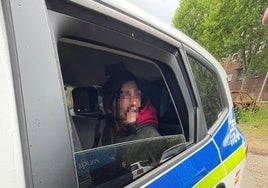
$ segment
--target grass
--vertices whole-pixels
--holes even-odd
[[[255,112],[247,111],[242,114],[239,118],[239,124],[248,124],[252,126],[258,127],[263,126],[267,126],[268,128],[268,104],[262,104],[259,110]]]
[[[267,167],[266,159],[268,155],[268,104],[262,105],[260,109],[254,113],[248,111],[244,113],[240,117],[239,121],[239,125],[240,129],[244,135],[248,146],[246,168],[248,172],[243,175],[248,174],[244,177],[248,178],[255,183],[252,185],[259,187],[267,187],[266,179],[267,179],[267,170],[263,170]],[[244,187],[248,187],[248,184],[244,184]],[[251,176],[249,177],[246,176]]]
[[[253,134],[260,135],[258,136],[264,135],[268,136],[268,104],[263,104],[258,111],[254,112],[254,113],[250,111],[244,112],[239,118],[239,126],[243,133],[244,132],[246,134]]]
[[[244,135],[247,141],[248,147],[248,153],[252,153],[255,157],[257,155],[268,156],[268,105],[262,105],[260,109],[257,112],[253,113],[248,111],[245,113],[240,117],[239,126],[240,129]]]

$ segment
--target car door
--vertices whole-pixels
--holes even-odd
[[[8,40],[13,71],[18,115],[23,150],[26,186],[31,187],[124,187],[170,187],[217,186],[228,172],[236,174],[237,170],[234,165],[227,169],[229,162],[223,163],[235,150],[243,160],[243,149],[237,150],[243,142],[243,137],[233,123],[233,117],[229,95],[226,92],[226,83],[214,60],[201,48],[180,32],[171,32],[161,25],[150,23],[145,19],[127,12],[127,7],[120,9],[102,1],[70,1],[49,0],[45,1],[4,1],[5,19],[9,31]],[[103,113],[102,88],[110,73],[118,69],[125,68],[133,73],[140,81],[157,113],[159,137],[118,143],[99,144],[99,139],[102,135],[102,120],[108,117]],[[74,96],[68,97],[67,88],[79,90],[96,88],[93,106],[90,99],[81,102],[79,107],[72,105]],[[149,162],[150,169],[137,178],[133,178],[130,165],[136,162],[145,160]],[[86,125],[87,135],[79,138],[79,129],[73,127]],[[92,107],[92,113],[79,113],[81,108],[88,105]],[[93,142],[84,147],[75,144],[81,140]],[[168,151],[172,151],[167,158],[160,160]],[[233,164],[239,164],[239,159]]]
[[[158,178],[151,181],[145,186],[152,187],[171,186],[176,184],[180,187],[207,186],[216,186],[226,174],[221,158],[218,147],[213,138],[212,129],[214,132],[222,126],[223,120],[228,115],[228,104],[224,98],[223,84],[218,71],[211,62],[211,64],[205,61],[197,52],[186,47],[181,49],[181,55],[177,55],[177,62],[180,66],[181,73],[186,84],[187,89],[182,91],[187,92],[190,97],[187,102],[186,102],[190,109],[193,109],[190,119],[192,118],[192,124],[189,125],[189,146],[188,150],[184,151],[183,156],[179,161],[174,159],[166,163],[172,163],[172,168],[165,170]],[[205,185],[201,183],[205,181]],[[177,71],[176,74],[180,74]],[[180,82],[182,82],[180,77]]]

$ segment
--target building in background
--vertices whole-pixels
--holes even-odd
[[[268,73],[261,73],[257,71],[253,71],[255,72],[251,72],[248,78],[244,87],[245,92],[246,91],[255,98],[259,101],[264,102],[268,102],[268,83],[267,81]],[[224,69],[226,70],[228,78],[228,83],[231,91],[232,90],[240,90],[241,88],[242,81],[243,77],[242,70],[243,72],[239,59],[239,55],[237,52],[236,54],[230,55],[225,61],[224,65]]]

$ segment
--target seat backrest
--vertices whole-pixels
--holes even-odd
[[[99,145],[99,141],[101,129],[103,129],[103,123],[104,123],[103,119],[104,115],[100,109],[98,104],[98,90],[94,87],[83,87],[79,88],[74,88],[72,92],[74,106],[73,107],[73,112],[71,112],[72,119],[82,147],[82,149],[87,149],[95,147]]]
[[[96,88],[94,87],[81,87],[79,88],[75,88],[72,90],[73,102],[73,109],[75,114],[80,115],[92,115],[94,116],[98,111],[98,92]]]
[[[163,81],[162,80],[159,80],[152,82],[147,85],[148,95],[150,99],[152,104],[155,108],[157,113],[158,121],[158,131],[161,135],[165,135],[182,134],[183,132],[173,104],[167,89]]]

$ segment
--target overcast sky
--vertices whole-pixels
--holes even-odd
[[[175,11],[178,7],[179,3],[180,0],[128,0],[126,1],[130,2],[135,5],[147,12],[149,14],[170,25],[172,24],[172,19],[175,13]]]

